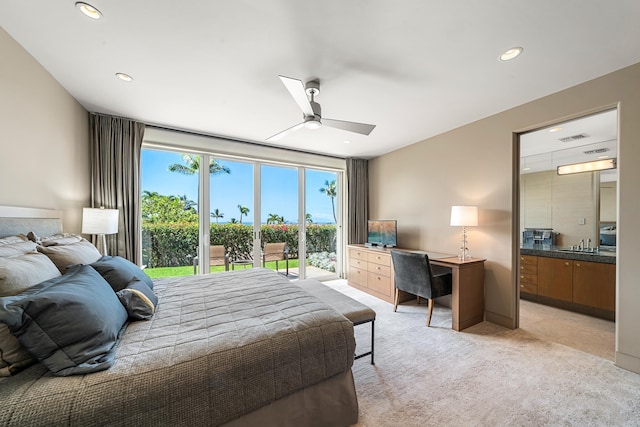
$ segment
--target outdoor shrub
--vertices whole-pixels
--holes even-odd
[[[198,223],[163,223],[155,224],[143,223],[142,228],[142,248],[143,264],[150,268],[192,265],[193,257],[197,254],[198,240]],[[224,245],[231,259],[252,259],[253,229],[252,225],[238,224],[210,224],[210,245]],[[289,258],[294,259],[298,258],[298,224],[293,224],[261,225],[262,242],[286,242],[289,252]],[[307,226],[307,252],[311,254],[317,252],[336,252],[336,227],[332,224],[326,224],[320,225],[312,224]]]

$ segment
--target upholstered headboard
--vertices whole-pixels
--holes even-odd
[[[62,232],[62,211],[57,210],[3,206],[0,206],[0,238],[18,234],[25,234],[31,231],[40,236],[48,236],[60,233]]]

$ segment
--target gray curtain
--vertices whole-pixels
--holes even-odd
[[[118,255],[140,265],[141,261],[141,236],[140,183],[140,157],[145,125],[131,120],[99,114],[90,114],[91,199],[92,207],[101,207],[119,210],[119,233],[107,236],[107,244],[110,255]]]
[[[348,244],[366,243],[367,239],[367,221],[369,216],[368,205],[368,160],[364,159],[353,159],[349,158],[346,163],[346,168],[348,188],[348,204],[347,208],[348,230]]]

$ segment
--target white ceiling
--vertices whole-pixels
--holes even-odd
[[[617,111],[615,109],[561,123],[521,135],[520,140],[520,161],[521,173],[531,173],[543,171],[554,170],[559,166],[597,160],[603,158],[617,158],[617,138],[618,120]],[[617,179],[617,169],[601,172],[602,181],[611,181]],[[579,139],[573,138],[580,135]],[[562,139],[572,139],[567,141]]]
[[[249,1],[159,0],[155,1],[91,0],[105,17],[98,21],[89,20],[74,7],[74,0],[0,1],[0,25],[88,110],[132,118],[149,124],[261,143],[268,137],[301,121],[303,116],[277,75],[284,75],[305,81],[318,78],[321,84],[320,102],[324,117],[378,125],[368,137],[325,127],[315,131],[303,129],[272,144],[307,151],[347,157],[372,157],[400,148],[640,61],[640,0],[538,0],[443,1],[429,0],[355,0],[312,2],[289,0]],[[497,60],[500,52],[515,46],[524,46],[524,54],[510,63]],[[135,80],[127,84],[114,77],[117,72],[129,73]]]

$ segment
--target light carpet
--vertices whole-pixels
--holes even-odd
[[[451,330],[451,311],[448,307],[435,306],[430,329],[425,326],[427,307],[425,303],[418,305],[414,301],[401,304],[395,314],[392,305],[348,286],[343,279],[325,283],[376,310],[375,365],[370,365],[368,356],[355,361],[353,369],[360,408],[359,427],[392,426],[640,426],[640,375],[616,367],[611,361],[545,340],[523,330],[510,330],[485,321],[461,332]],[[356,326],[357,353],[364,351],[370,346],[370,326]]]

